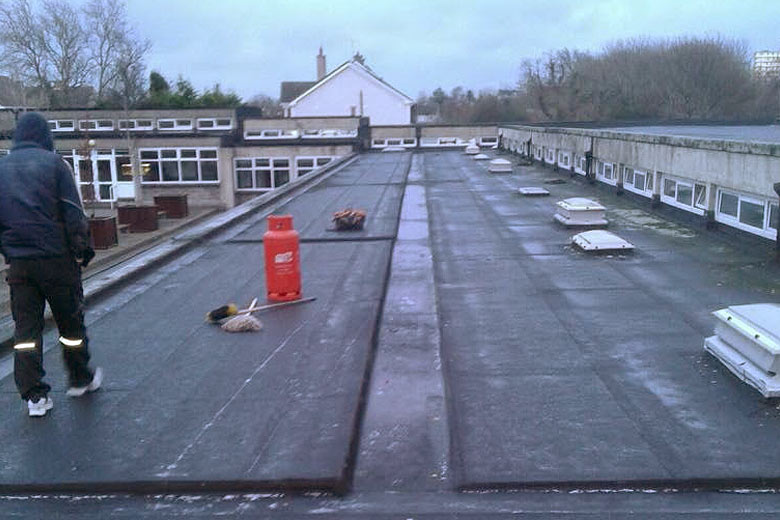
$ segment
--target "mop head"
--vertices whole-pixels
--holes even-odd
[[[366,212],[362,210],[348,208],[337,212],[333,214],[332,220],[335,224],[338,231],[353,230],[361,230],[363,229],[366,216]]]
[[[262,323],[256,318],[248,314],[244,314],[233,317],[222,324],[221,327],[224,331],[231,332],[245,332],[258,331],[262,329]]]

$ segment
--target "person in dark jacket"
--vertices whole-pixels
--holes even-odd
[[[9,266],[6,280],[10,288],[12,313],[15,324],[14,343],[14,374],[18,392],[27,403],[29,416],[42,416],[54,406],[48,394],[51,388],[44,380],[42,334],[44,327],[44,307],[48,301],[60,335],[59,341],[69,376],[68,396],[80,396],[99,388],[102,380],[102,369],[89,369],[88,340],[84,323],[81,270],[95,255],[89,243],[88,222],[81,205],[71,168],[54,150],[53,141],[46,119],[37,113],[29,112],[20,118],[14,131],[12,153],[0,160],[0,249]]]

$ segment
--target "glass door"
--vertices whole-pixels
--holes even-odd
[[[76,167],[74,168],[78,173],[78,180],[82,201],[84,203],[88,203],[96,201],[95,185],[95,178],[93,168],[93,162],[91,158],[79,155],[75,155],[74,160]]]
[[[114,162],[117,181],[114,191],[114,194],[117,199],[130,199],[134,198],[134,187],[133,178],[131,172],[131,159],[128,150],[118,149],[114,149]]]
[[[116,174],[113,167],[113,161],[109,158],[100,157],[94,160],[97,180],[96,189],[99,201],[112,201],[116,200],[115,193]]]

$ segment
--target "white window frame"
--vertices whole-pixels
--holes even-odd
[[[235,157],[233,162],[234,168],[234,180],[237,192],[265,192],[270,191],[294,181],[293,163],[290,157]],[[257,187],[257,172],[268,172],[271,186],[267,187]],[[250,172],[250,176],[252,180],[252,187],[248,188],[244,187],[239,187],[239,173]],[[276,183],[276,173],[285,171],[286,169],[288,176],[288,181],[277,186]],[[249,161],[252,166],[239,166],[239,161]],[[268,166],[259,164],[260,161],[268,161]],[[280,164],[283,161],[287,161],[287,165]]]
[[[389,138],[372,138],[371,148],[380,149],[390,146],[398,146],[406,148],[412,148],[416,146],[417,142],[416,138],[402,137],[393,137]]]
[[[615,163],[605,161],[597,160],[597,179],[605,183],[613,186],[617,186],[617,176],[615,170]],[[607,175],[607,171],[609,171],[609,175]]]
[[[183,131],[193,131],[193,118],[157,118],[157,128],[160,132]],[[164,128],[161,126],[168,123],[173,123],[173,126],[170,128]],[[179,124],[185,121],[189,122],[186,124]]]
[[[717,192],[715,214],[715,220],[722,223],[750,233],[774,240],[777,238],[777,230],[770,227],[771,211],[771,206],[777,205],[776,198],[768,199],[754,195],[743,193],[730,189],[718,188]],[[740,221],[743,201],[759,205],[763,205],[764,209],[763,220],[763,228],[758,228],[744,223]],[[724,193],[733,196],[737,197],[737,213],[736,217],[721,212],[721,199]]]
[[[196,122],[198,130],[207,131],[215,131],[232,130],[233,126],[233,119],[228,117],[215,117],[211,118],[197,118]],[[207,127],[203,127],[202,124],[204,122],[210,122],[214,126]],[[219,122],[223,122],[227,121],[227,124],[218,124]]]
[[[705,187],[705,203],[707,199],[707,186],[703,183],[697,183],[696,181],[668,175],[663,175],[660,194],[660,199],[663,203],[700,215],[704,215],[707,209],[696,205],[696,184],[701,185]],[[691,193],[691,206],[677,200],[678,196],[678,187],[682,185],[690,189]],[[665,187],[667,182],[671,182],[675,183],[674,191],[676,195],[672,196],[667,195]]]
[[[337,158],[337,156],[299,156],[295,158],[295,179],[308,174],[328,164]],[[301,166],[300,162],[304,160],[310,160],[314,163],[311,167],[305,166]]]
[[[79,131],[85,132],[86,131],[102,132],[105,131],[114,131],[114,121],[109,119],[88,119],[86,120],[79,120],[78,125]]]
[[[132,123],[133,127],[128,129],[130,132],[143,131],[153,131],[155,127],[154,126],[154,119],[142,118],[140,119],[119,119],[117,122],[117,128],[121,131],[128,131],[127,123]],[[139,122],[149,123],[144,125],[140,125]]]
[[[265,129],[252,129],[244,131],[244,140],[272,140],[295,139],[301,136],[298,130],[287,130],[275,128],[269,128]]]
[[[584,175],[585,173],[584,167],[586,163],[585,160],[585,156],[574,153],[573,158],[574,172],[578,174]]]
[[[543,148],[539,146],[535,146],[534,154],[537,160],[541,161],[543,158]]]
[[[461,146],[465,144],[460,138],[454,137],[422,137],[421,140],[421,147],[444,147]]]
[[[357,129],[352,130],[340,129],[329,129],[304,129],[295,137],[300,137],[304,139],[321,139],[325,138],[330,139],[345,139],[356,138],[358,134]]]
[[[771,217],[773,207],[775,209],[775,213],[778,217],[778,220],[780,220],[780,205],[776,202],[769,201],[768,207],[767,220],[766,228],[770,234],[774,233],[774,236],[770,236],[770,238],[776,238],[777,232],[778,232],[777,223],[773,223]]]
[[[570,152],[566,151],[558,151],[558,167],[569,169],[571,162],[571,156]]]
[[[62,119],[60,120],[51,120],[47,122],[49,122],[50,130],[53,132],[76,132],[76,121],[71,119]],[[64,122],[66,125],[62,126]],[[69,122],[70,126],[67,125]]]
[[[156,162],[158,166],[159,180],[148,180],[143,175],[141,179],[143,185],[218,185],[220,181],[219,156],[219,149],[215,147],[147,147],[138,149],[138,156],[140,164]],[[181,161],[189,162],[193,161],[197,162],[198,180],[182,180],[182,170]],[[163,171],[162,162],[176,162],[178,166],[178,180],[163,180]],[[217,178],[214,180],[204,180],[202,167],[203,163],[215,163],[217,170]],[[142,158],[143,152],[156,152],[159,158],[155,159]],[[162,151],[176,151],[176,158],[162,158]],[[196,157],[182,157],[182,151],[188,151],[195,150]],[[202,157],[203,152],[215,152],[216,157]]]
[[[498,142],[498,136],[482,136],[479,138],[479,142],[480,146],[493,146],[497,144]]]
[[[633,170],[632,181],[630,184],[626,182],[625,175],[625,170],[624,171],[623,188],[634,193],[650,198],[652,197],[653,191],[653,183],[654,177],[653,172],[627,166],[623,168]],[[643,188],[636,188],[636,179],[637,175],[642,176],[643,182]]]
[[[545,157],[545,162],[549,164],[551,164],[555,162],[555,150],[550,148],[548,148]]]

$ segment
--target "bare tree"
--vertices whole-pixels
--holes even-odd
[[[77,9],[67,0],[44,0],[40,3],[32,3],[28,0],[12,0],[0,4],[0,41],[2,62],[6,73],[43,92],[48,100],[45,104],[64,107],[76,104],[83,106],[90,101],[104,103],[107,98],[121,99],[126,92],[123,86],[129,79],[128,72],[139,69],[151,45],[149,41],[138,38],[127,20],[124,0],[92,0],[81,10]],[[138,89],[134,88],[130,100],[135,101],[138,97]],[[133,81],[137,86],[140,80],[136,76]],[[93,92],[97,100],[91,99]]]
[[[98,104],[111,94],[111,90],[127,94],[122,87],[117,88],[117,83],[126,84],[129,78],[127,73],[135,68],[138,63],[142,62],[151,45],[149,41],[138,39],[127,22],[125,4],[119,0],[92,0],[84,7],[84,14],[90,37],[90,58]],[[136,98],[135,92],[130,98]]]
[[[38,87],[48,93],[50,89],[49,71],[50,63],[43,26],[33,11],[28,0],[13,0],[15,1],[0,4],[0,44],[2,44],[2,61],[5,66],[5,72],[21,80],[26,84]]]
[[[72,102],[73,91],[77,88],[83,86],[87,81],[90,70],[88,39],[78,12],[64,0],[46,0],[43,4],[45,12],[42,16],[45,38],[45,48],[52,67],[53,77],[53,86],[56,93],[56,105],[67,106]]]

